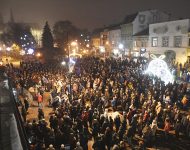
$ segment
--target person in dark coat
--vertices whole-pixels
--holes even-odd
[[[116,132],[118,132],[121,122],[119,115],[118,114],[114,120],[115,128],[116,128]]]
[[[29,104],[28,99],[26,98],[24,98],[24,103],[26,111],[27,112],[28,112]]]
[[[40,120],[44,118],[44,113],[42,109],[40,107],[38,110],[38,119]]]
[[[104,142],[102,136],[98,136],[97,140],[96,138],[93,145],[94,146],[92,146],[94,150],[106,150],[106,147]]]
[[[22,107],[22,111],[21,109],[22,115],[24,122],[26,122],[27,111],[26,110],[23,104]]]
[[[108,150],[110,150],[112,145],[112,133],[109,127],[106,128],[106,129],[104,138],[105,142],[106,145]]]
[[[175,134],[176,138],[179,138],[179,134],[181,129],[181,124],[179,120],[178,119],[175,125]]]

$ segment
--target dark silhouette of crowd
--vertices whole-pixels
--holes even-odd
[[[14,79],[16,88],[19,94],[24,97],[24,103],[20,105],[23,109],[22,112],[25,124],[26,131],[30,144],[32,150],[69,150],[88,150],[88,145],[90,141],[94,150],[125,150],[129,148],[138,149],[146,149],[146,147],[153,147],[159,143],[158,138],[158,134],[162,136],[165,142],[170,142],[172,138],[178,139],[190,137],[190,115],[188,114],[189,100],[188,87],[186,82],[178,83],[176,82],[165,85],[160,79],[144,74],[144,69],[147,68],[147,62],[124,59],[125,60],[110,58],[103,59],[92,57],[85,57],[76,60],[75,66],[72,72],[68,72],[67,68],[58,63],[48,64],[44,64],[33,62],[22,62],[20,68],[13,68],[9,75]],[[31,93],[33,101],[38,101],[38,116],[32,121],[27,119],[27,112],[29,105],[28,98],[24,93],[25,88]],[[48,121],[44,119],[44,113],[43,92],[50,92],[49,107],[53,108]],[[174,135],[170,132],[174,130]]]

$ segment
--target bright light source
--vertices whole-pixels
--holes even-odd
[[[39,57],[41,56],[41,53],[37,53],[36,56]]]
[[[162,59],[164,58],[162,54],[158,59],[155,55],[152,56],[154,56],[152,61],[149,63],[148,68],[145,72],[146,73],[150,75],[152,75],[156,76],[161,79],[161,80],[165,82],[165,84],[172,83],[173,83],[174,80],[172,75],[169,69],[168,68],[167,63],[163,60]]]
[[[123,49],[124,45],[123,47],[123,44],[119,44],[119,49]]]
[[[77,44],[77,42],[73,41],[71,44],[71,46],[76,46]]]
[[[84,34],[81,34],[81,38],[83,35]]]
[[[89,44],[87,44],[86,47],[89,47]]]
[[[22,49],[20,52],[20,56],[21,54],[23,56],[25,53],[24,49],[23,51]]]
[[[0,52],[2,50],[1,46],[0,48]]]
[[[106,41],[106,45],[109,45],[109,41]]]
[[[70,63],[75,64],[75,62],[71,57],[70,59]]]
[[[99,48],[101,53],[105,53],[105,47],[104,46],[100,46]]]
[[[120,52],[119,51],[118,49],[114,49],[113,51],[114,55],[116,55]]]
[[[7,47],[6,50],[9,51],[12,49],[9,47]]]
[[[61,63],[64,67],[66,64],[66,62],[64,61]]]
[[[28,48],[28,54],[33,54],[34,52],[34,50],[30,48],[29,50]]]

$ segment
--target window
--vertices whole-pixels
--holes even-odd
[[[174,47],[181,47],[182,45],[182,37],[180,36],[175,36],[174,39]]]
[[[147,43],[147,41],[146,40],[142,40],[141,43],[141,47],[146,47]]]
[[[134,41],[134,47],[137,47],[137,41]]]
[[[169,45],[169,37],[162,37],[162,47],[168,47]]]
[[[158,38],[157,37],[153,37],[152,40],[152,47],[157,47],[158,45]]]

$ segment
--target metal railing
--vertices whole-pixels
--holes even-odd
[[[0,114],[2,118],[0,118],[0,121],[2,121],[7,120],[10,128],[6,128],[5,126],[1,126],[1,130],[2,132],[0,135],[1,142],[5,141],[5,143],[1,143],[0,149],[5,150],[3,149],[18,150],[16,149],[20,150],[22,146],[22,149],[25,150],[29,150],[29,144],[26,133],[24,125],[24,123],[22,120],[20,112],[18,108],[18,106],[14,96],[13,91],[11,79],[8,78],[8,85],[7,94],[9,101],[7,104],[3,103],[0,102],[0,106],[1,112]],[[1,137],[3,136],[3,132],[5,133],[6,137]],[[14,147],[15,145],[19,145],[21,147]],[[0,125],[4,124],[4,122],[0,122],[2,124]],[[1,97],[1,101],[3,98],[5,97]],[[2,119],[3,117],[4,119],[4,120]],[[2,90],[1,92],[3,92]]]

